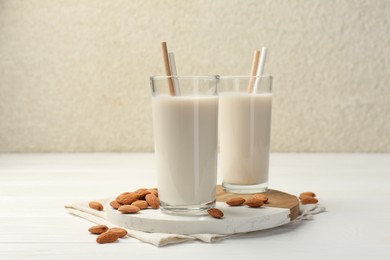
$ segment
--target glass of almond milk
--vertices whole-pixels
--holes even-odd
[[[163,212],[173,214],[198,215],[207,214],[207,209],[215,205],[215,193],[217,178],[218,114],[218,76],[155,76],[150,78],[152,90],[152,108],[155,148],[155,154],[157,170],[157,182],[160,205]],[[174,87],[173,92],[169,85]]]
[[[219,99],[219,142],[220,156],[219,165],[223,180],[222,185],[226,191],[237,193],[254,193],[265,192],[268,187],[268,176],[270,137],[272,98],[272,76],[220,76]]]

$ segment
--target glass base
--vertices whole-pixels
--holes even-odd
[[[160,201],[160,208],[163,213],[174,215],[186,215],[191,216],[206,215],[208,214],[207,210],[213,207],[215,207],[216,201],[217,200],[215,200],[199,205],[170,205],[162,201]]]
[[[221,184],[225,191],[234,193],[243,194],[244,194],[265,193],[268,189],[268,182],[260,183],[262,184],[246,185],[241,185],[231,184],[224,182]]]

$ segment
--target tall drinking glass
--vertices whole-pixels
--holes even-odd
[[[215,205],[215,191],[217,178],[218,110],[218,76],[156,76],[150,78],[152,90],[152,105],[156,163],[157,167],[157,182],[160,205],[163,212],[175,214],[185,214],[194,215],[207,214],[207,209]]]
[[[268,178],[271,117],[272,99],[272,76],[221,76],[220,81],[219,104],[219,125],[220,165],[223,181],[222,185],[225,190],[236,193],[254,193],[265,192],[268,187]]]

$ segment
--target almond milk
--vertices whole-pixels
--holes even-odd
[[[233,185],[268,185],[268,164],[269,158],[272,94],[268,93],[262,94],[224,92],[219,94],[219,134],[220,156],[220,166],[223,178],[223,183]]]
[[[163,208],[176,207],[192,205],[195,207],[209,203],[214,203],[215,198],[217,151],[218,96],[160,96],[152,97],[153,118],[155,145],[155,151],[157,167],[157,177],[159,197]]]

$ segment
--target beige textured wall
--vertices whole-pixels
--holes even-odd
[[[306,1],[254,1],[229,0],[199,1],[163,1],[141,0],[134,1],[54,0],[0,0],[0,152],[39,152],[138,151],[153,151],[149,75],[164,73],[159,44],[164,40],[175,53],[179,74],[248,74],[253,50],[265,45],[270,49],[266,72],[274,75],[274,99],[272,133],[272,150],[292,152],[390,152],[390,1],[383,0],[371,1]]]

